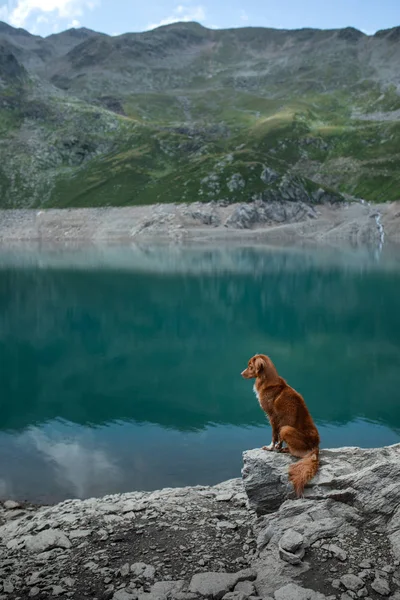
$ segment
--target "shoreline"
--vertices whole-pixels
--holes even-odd
[[[62,244],[77,243],[143,243],[166,242],[179,243],[192,242],[201,244],[226,242],[255,243],[277,245],[290,245],[295,243],[336,245],[347,243],[354,247],[366,245],[378,248],[388,242],[400,245],[400,201],[387,204],[371,205],[356,202],[340,205],[310,205],[285,201],[273,203],[254,202],[247,204],[223,205],[219,203],[165,204],[112,208],[26,209],[15,209],[0,210],[0,246],[29,242]]]
[[[244,452],[242,479],[233,479],[214,486],[199,486],[111,495],[83,500],[67,500],[54,506],[24,507],[12,502],[0,505],[0,599],[14,600],[31,597],[112,600],[290,600],[345,600],[364,597],[377,600],[383,596],[400,600],[400,482],[400,443],[383,448],[365,449],[353,447],[321,450],[320,472],[306,489],[304,498],[295,500],[287,475],[290,456],[255,449]]]

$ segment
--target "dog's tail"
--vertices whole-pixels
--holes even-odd
[[[319,448],[315,448],[306,454],[301,460],[294,464],[290,465],[289,470],[289,479],[293,485],[297,497],[302,497],[305,486],[316,474],[318,470],[320,461],[319,460]]]

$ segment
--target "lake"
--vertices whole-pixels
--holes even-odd
[[[18,247],[0,250],[0,498],[25,499],[36,502],[52,502],[73,497],[83,498],[111,493],[198,484],[212,484],[240,475],[242,451],[270,443],[270,428],[252,391],[252,383],[239,376],[251,355],[260,352],[270,355],[282,376],[303,395],[319,428],[323,447],[358,445],[370,447],[400,442],[400,252],[384,247],[382,253],[341,249],[276,249],[261,247],[128,246],[73,248]]]

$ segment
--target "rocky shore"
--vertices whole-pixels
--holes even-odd
[[[194,241],[205,242],[224,240],[256,241],[267,243],[321,242],[327,244],[348,243],[353,246],[364,245],[380,246],[384,240],[400,244],[400,202],[376,205],[354,202],[346,204],[311,204],[281,200],[266,202],[260,200],[247,204],[225,204],[220,202],[181,204],[165,204],[116,208],[60,209],[38,210],[0,210],[0,243],[26,241],[49,242],[89,242],[93,243],[116,242],[129,242],[162,240],[176,242]]]
[[[212,487],[197,487],[115,495],[97,499],[69,500],[55,506],[31,507],[10,500],[2,503],[0,513],[0,599],[50,598],[134,600],[200,600],[206,598],[230,600],[264,599],[287,600],[337,600],[390,598],[400,600],[400,444],[391,447],[369,450],[346,448],[322,451],[321,469],[301,500],[294,499],[287,481],[287,468],[291,457],[254,450],[244,453],[243,477]]]

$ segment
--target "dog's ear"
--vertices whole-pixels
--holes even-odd
[[[263,358],[259,357],[258,356],[255,360],[254,364],[255,370],[257,375],[260,375],[262,373],[266,366],[265,360]]]

